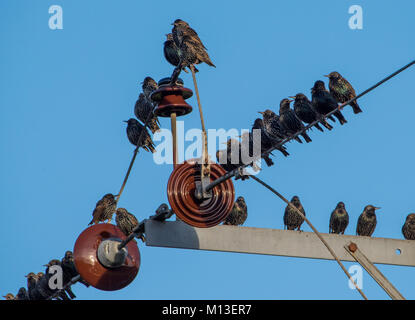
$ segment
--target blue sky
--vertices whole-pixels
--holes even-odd
[[[248,128],[261,111],[269,107],[275,110],[281,99],[299,92],[309,93],[314,81],[331,71],[340,71],[359,93],[413,59],[414,4],[406,0],[381,4],[377,1],[212,1],[160,1],[156,4],[146,1],[45,1],[9,0],[0,2],[0,89],[0,186],[1,236],[0,293],[14,292],[25,283],[24,274],[43,271],[42,265],[72,249],[78,235],[86,228],[96,201],[108,192],[118,192],[134,148],[127,140],[123,121],[133,116],[133,107],[139,93],[138,84],[148,75],[158,79],[170,75],[173,69],[163,58],[162,44],[176,17],[185,20],[198,32],[217,68],[200,65],[198,79],[207,128]],[[375,236],[402,239],[401,228],[407,214],[415,211],[413,192],[413,119],[415,112],[412,96],[415,73],[413,67],[359,100],[363,113],[355,116],[348,107],[343,113],[349,122],[323,134],[315,130],[309,134],[314,141],[309,144],[290,143],[288,147],[291,157],[283,159],[279,154],[274,158],[275,166],[264,169],[259,176],[287,197],[299,195],[309,217],[320,232],[327,232],[330,213],[339,201],[344,201],[350,216],[350,224],[345,234],[354,234],[357,218],[366,204],[381,206]],[[131,285],[120,291],[106,292],[77,285],[73,288],[79,299],[362,299],[357,292],[348,288],[347,279],[335,262],[292,258],[146,247],[140,244],[142,262],[139,274]],[[160,203],[167,201],[166,186],[171,170],[171,165],[156,165],[149,153],[141,152],[138,157],[119,205],[126,208],[141,220],[151,215]],[[282,217],[285,204],[253,180],[235,183],[236,195],[244,195],[248,206],[247,227],[283,228]],[[413,268],[378,265],[406,298],[414,299]],[[366,273],[362,289],[370,300],[389,298]],[[48,7],[55,4],[63,7],[63,30],[50,30]],[[363,30],[349,30],[349,6],[359,4],[363,9]],[[195,111],[184,118],[186,128],[200,128],[196,100],[194,96],[189,101]],[[186,86],[193,89],[190,74],[181,74]],[[170,121],[162,118],[162,127],[170,128]]]

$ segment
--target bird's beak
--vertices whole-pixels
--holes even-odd
[[[123,122],[128,123],[128,121],[123,120]]]
[[[263,115],[265,113],[263,112],[257,112]]]
[[[324,77],[329,77],[329,75],[324,75]]]
[[[381,209],[381,207],[374,207],[375,210]]]
[[[289,98],[293,99],[297,98],[294,96],[289,96]],[[291,101],[292,101],[292,100],[291,99]]]

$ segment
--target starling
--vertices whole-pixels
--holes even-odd
[[[75,266],[74,259],[72,251],[67,251],[65,252],[65,256],[62,258],[61,263],[62,268],[63,272],[64,284],[68,283],[71,279],[79,275],[79,274]],[[89,285],[86,281],[81,278],[79,281],[81,283],[87,287],[89,287]]]
[[[164,47],[163,49],[166,60],[171,64],[176,67],[179,66],[180,62],[180,55],[179,48],[174,41],[172,32],[168,34],[166,34],[167,39],[164,43]],[[197,68],[195,68],[195,72],[198,72]],[[182,69],[186,72],[189,72],[185,69]]]
[[[54,260],[49,261],[49,263],[43,266],[46,266],[45,274],[41,275],[40,277],[38,273],[38,280],[37,287],[43,296],[46,298],[50,297],[58,291],[60,289],[51,289],[49,285],[50,278],[55,274],[52,272],[50,272],[49,268],[56,265],[61,267],[61,261],[57,259],[52,259]],[[62,300],[70,300],[68,296],[66,295],[65,291],[59,291],[59,292],[56,298],[60,298]],[[62,278],[62,282],[64,286],[64,282]]]
[[[412,213],[408,215],[404,224],[402,228],[402,232],[404,236],[405,239],[410,240],[415,240],[415,213]]]
[[[179,48],[180,61],[181,65],[181,69],[188,67],[195,64],[199,64],[203,62],[211,66],[216,67],[212,62],[206,50],[207,50],[198,36],[195,30],[193,30],[184,20],[176,19],[173,24],[174,26],[172,30],[173,38],[175,43]]]
[[[4,300],[17,300],[13,294],[11,293],[6,294],[5,296],[2,296],[6,299]]]
[[[64,268],[62,264],[62,260],[54,259],[49,262],[49,263],[45,265],[47,267],[46,272],[47,275],[49,275],[49,267],[55,265],[61,266],[63,274],[62,276],[64,278],[62,279],[63,285],[64,287],[71,279],[71,277],[66,273]],[[76,298],[76,296],[71,289],[71,287],[70,285],[65,288],[65,292],[69,295],[70,299],[72,299]],[[58,295],[64,300],[66,300],[64,296],[60,294]]]
[[[345,204],[343,202],[339,202],[334,210],[331,214],[329,226],[329,233],[342,234],[344,234],[346,228],[347,228],[349,221],[349,216],[345,208]]]
[[[329,86],[330,92],[335,99],[340,103],[344,103],[356,97],[356,94],[354,89],[349,82],[338,73],[334,71],[328,75],[324,75],[329,78]],[[362,112],[362,111],[358,104],[356,100],[349,104],[352,106],[354,114]]]
[[[38,280],[38,279],[37,275],[32,272],[25,276],[27,279],[27,284],[29,300],[43,300],[45,299],[40,292],[37,286]]]
[[[303,124],[297,117],[294,111],[290,108],[290,104],[291,100],[287,99],[283,99],[280,103],[279,120],[281,124],[284,129],[289,135],[293,135],[304,128]],[[308,143],[312,141],[310,137],[309,137],[305,131],[301,135],[305,140]],[[301,139],[297,136],[295,139],[301,143],[302,143]]]
[[[103,198],[96,203],[96,206],[92,214],[93,215],[93,219],[91,221],[88,225],[96,224],[100,222],[104,222],[107,219],[109,224],[116,209],[116,205],[117,205],[114,194],[109,193],[105,195],[104,194]]]
[[[27,291],[24,287],[21,287],[18,292],[15,298],[17,300],[29,300],[29,297]]]
[[[319,119],[322,125],[328,129],[328,130],[332,130],[333,127],[318,113],[313,109],[311,101],[302,93],[299,93],[295,96],[289,97],[294,99],[294,111],[296,115],[299,119],[305,123],[309,124]],[[314,126],[323,133],[323,130],[318,123]]]
[[[293,230],[298,229],[296,230],[301,231],[300,228],[304,220],[290,205],[287,205],[286,209],[285,210],[283,219],[284,223],[284,226],[289,230]],[[302,205],[298,196],[294,196],[290,201],[292,205],[293,205],[302,212],[304,216],[306,215],[305,211]]]
[[[265,130],[266,135],[269,137],[273,144],[274,145],[278,144],[279,143],[287,137],[285,131],[282,126],[279,120],[279,116],[277,115],[272,111],[268,109],[263,112],[258,112],[263,115],[263,126]]]
[[[274,146],[273,142],[266,133],[263,123],[263,119],[257,118],[254,122],[253,127],[252,125],[251,137],[254,129],[256,129],[260,130],[261,136],[261,153],[262,153],[270,149]],[[289,156],[289,154],[284,146],[280,146],[280,147],[276,149],[281,152],[285,157]],[[268,161],[267,161],[264,156],[264,159],[267,163],[268,165]],[[269,160],[273,161],[270,159],[269,159]]]
[[[125,121],[128,125],[126,130],[128,139],[133,145],[141,147],[147,151],[150,152],[154,153],[155,151],[155,147],[153,142],[146,128],[142,125],[135,119],[131,118],[127,121]],[[140,133],[144,130],[144,134]],[[140,140],[140,135],[142,135],[141,138]]]
[[[244,132],[241,137],[242,139],[242,145],[247,144],[249,148],[249,154],[250,158],[255,156],[255,152],[257,152],[261,154],[261,158],[266,162],[267,166],[272,166],[274,163],[270,157],[272,154],[271,152],[264,154],[267,149],[263,147],[262,139],[261,138],[261,143],[260,147],[262,147],[258,150],[256,149],[257,145],[255,144],[254,146],[254,132],[253,130],[250,132]],[[261,135],[262,131],[260,131]]]
[[[144,94],[149,101],[152,102],[151,98],[151,94],[158,89],[158,85],[156,81],[152,78],[150,77],[146,77],[142,83],[142,89]]]
[[[314,109],[321,114],[324,115],[334,110],[338,107],[338,104],[334,97],[326,90],[324,82],[320,80],[315,82],[314,86],[311,90],[312,96],[312,104]],[[338,109],[334,114],[338,119],[341,125],[347,123],[347,121]],[[328,117],[333,121],[333,118]]]
[[[226,218],[223,224],[226,225],[232,225],[234,226],[243,225],[247,218],[247,206],[245,202],[244,197],[240,196],[241,197],[238,197],[231,211],[227,217]]]
[[[356,230],[356,234],[360,236],[368,236],[370,237],[373,233],[375,229],[377,222],[375,211],[375,210],[380,209],[379,207],[375,207],[371,205],[367,205],[364,209],[363,213],[359,216]]]
[[[147,123],[147,127],[151,130],[152,134],[160,130],[158,118],[157,117],[154,113],[154,106],[143,93],[140,93],[138,99],[135,104],[134,111],[135,116],[144,124]],[[148,120],[146,119],[149,118]]]
[[[122,208],[118,208],[116,212],[116,223],[118,227],[127,237],[133,232],[134,228],[138,226],[139,222],[135,216],[127,211],[126,209]],[[139,236],[144,243],[145,239],[143,235]]]

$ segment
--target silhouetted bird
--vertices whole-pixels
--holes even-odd
[[[61,263],[63,274],[63,278],[64,284],[66,284],[73,278],[79,275],[79,274],[76,268],[72,251],[67,251],[65,252],[65,256],[62,258]],[[82,283],[84,286],[89,287],[89,285],[86,281],[81,278],[78,282]]]
[[[260,152],[266,152],[264,151],[268,150],[274,146],[273,142],[266,133],[266,131],[264,127],[263,120],[259,118],[257,118],[254,122],[251,133],[254,129],[259,129],[261,134],[261,145],[262,151]],[[280,146],[280,147],[275,150],[277,150],[281,152],[285,157],[289,156],[289,154],[286,150],[285,146]]]
[[[294,111],[290,108],[290,104],[291,100],[287,99],[284,99],[280,101],[279,120],[285,130],[289,135],[293,135],[304,128],[303,123],[299,120]],[[308,143],[312,141],[310,137],[309,137],[305,131],[301,135],[305,140]],[[302,143],[301,139],[297,136],[295,139],[301,143]]]
[[[95,224],[108,220],[108,223],[110,223],[112,216],[116,209],[116,202],[115,197],[113,194],[109,193],[105,195],[104,194],[103,198],[96,203],[96,206],[92,214],[93,215],[93,219],[91,221],[88,225]]]
[[[245,132],[241,135],[242,145],[247,144],[248,144],[249,148],[249,155],[252,157],[261,155],[261,159],[262,157],[268,166],[272,166],[274,164],[271,158],[270,159],[271,152],[264,154],[266,150],[268,149],[264,148],[264,143],[261,137],[263,135],[265,135],[265,132],[258,128],[259,132],[259,136],[254,136],[254,129],[251,130],[251,132]],[[261,143],[259,143],[259,138],[260,140],[261,138]]]
[[[25,276],[27,278],[27,282],[28,294],[30,300],[45,300],[45,299],[39,291],[36,285],[37,285],[38,279],[37,275],[32,272]]]
[[[247,206],[245,202],[244,197],[240,196],[241,197],[238,197],[231,211],[227,217],[226,218],[223,224],[226,225],[232,225],[234,226],[243,225],[247,218]]]
[[[320,114],[315,111],[310,100],[302,93],[299,93],[295,96],[291,96],[294,100],[293,108],[296,115],[300,120],[308,124],[320,119],[321,124],[329,130],[333,128]],[[318,123],[314,126],[323,133],[323,130]]]
[[[29,300],[29,298],[27,290],[23,287],[21,287],[18,292],[15,298],[17,300]]]
[[[128,236],[133,232],[134,228],[138,226],[139,222],[135,216],[127,211],[126,209],[122,208],[118,208],[116,212],[116,223],[120,230],[127,236]],[[141,235],[140,238],[145,243],[145,239],[143,235]]]
[[[265,130],[266,135],[270,138],[273,144],[275,145],[279,143],[284,139],[287,138],[286,133],[279,120],[279,116],[277,115],[272,111],[268,109],[263,112],[259,112],[263,117],[263,126]]]
[[[166,60],[171,64],[176,67],[179,66],[180,62],[180,55],[179,48],[174,41],[172,32],[168,34],[166,34],[167,39],[164,43],[164,47],[163,49]],[[195,72],[198,72],[198,70],[195,66]],[[189,72],[185,69],[182,69],[186,72]]]
[[[155,151],[155,147],[153,142],[146,128],[135,119],[131,118],[127,121],[125,121],[128,125],[126,130],[128,139],[133,145],[141,147],[147,151],[150,152],[154,153]],[[142,130],[144,130],[144,132],[141,137],[141,140],[140,137]]]
[[[298,212],[289,205],[288,204],[283,215],[284,226],[289,230],[293,230],[298,229],[296,230],[301,231],[300,228],[304,220],[298,213]],[[294,196],[291,200],[290,203],[294,205],[298,210],[303,213],[304,217],[306,215],[305,211],[302,205],[298,196]]]
[[[66,300],[70,300],[68,296],[66,295],[65,291],[61,291],[57,288],[52,289],[49,284],[51,277],[57,272],[49,269],[53,266],[57,266],[61,267],[61,261],[57,259],[52,259],[54,260],[50,260],[48,264],[44,265],[46,267],[45,274],[41,276],[40,277],[38,273],[38,280],[37,287],[41,293],[45,298],[49,298],[55,294],[57,294],[55,298],[57,299]],[[64,285],[64,282],[62,278],[62,285]],[[71,290],[71,294],[73,294]]]
[[[149,101],[152,102],[151,97],[150,97],[153,92],[158,89],[158,85],[156,81],[152,78],[150,77],[146,77],[142,83],[142,89],[144,94]]]
[[[345,208],[345,204],[343,202],[339,202],[334,210],[331,214],[329,226],[329,233],[342,234],[344,234],[346,228],[347,228],[349,221],[349,216]]]
[[[11,293],[6,294],[5,296],[2,296],[6,299],[4,300],[17,300],[13,294]]]
[[[330,92],[335,99],[340,103],[344,103],[356,97],[356,94],[354,89],[349,82],[338,73],[334,71],[325,76],[329,78],[329,86]],[[362,111],[358,104],[356,100],[349,104],[352,106],[354,114],[362,112]]]
[[[380,209],[379,207],[375,207],[371,205],[367,205],[364,209],[363,213],[359,216],[356,230],[356,234],[360,236],[371,236],[373,233],[377,224],[376,213],[375,215],[375,210]]]
[[[135,116],[144,124],[147,123],[147,127],[151,130],[152,134],[160,130],[159,123],[157,116],[155,115],[153,110],[154,106],[143,93],[140,93],[138,99],[135,104],[134,111]]]
[[[181,68],[187,67],[191,65],[198,64],[204,62],[211,66],[215,67],[215,66],[210,59],[205,47],[195,31],[183,20],[178,19],[173,22],[174,26],[172,30],[173,38],[175,43],[179,49],[179,53],[181,64]]]
[[[326,90],[324,82],[320,80],[315,82],[314,86],[311,90],[312,96],[312,104],[314,109],[321,114],[324,115],[338,108],[338,104],[334,97],[330,93],[330,92]],[[338,109],[334,114],[338,119],[341,125],[347,123],[347,121]],[[329,119],[334,120],[330,115]]]
[[[404,224],[402,228],[402,232],[404,236],[405,239],[410,240],[415,240],[415,213],[412,213],[408,215]]]

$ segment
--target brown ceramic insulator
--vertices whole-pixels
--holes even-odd
[[[182,164],[177,165],[170,176],[167,187],[168,199],[173,211],[179,219],[194,227],[206,228],[215,226],[224,221],[232,209],[234,202],[235,192],[232,180],[229,179],[222,183],[212,189],[212,197],[205,200],[198,200],[195,196],[196,181],[200,181],[200,165],[191,160]],[[212,181],[227,173],[220,165],[213,163],[210,167],[211,171],[210,176],[211,181]]]
[[[97,252],[98,247],[102,241],[111,238],[117,238],[124,240],[126,237],[120,229],[114,225],[106,223],[94,225],[86,229],[81,233],[76,241],[73,252],[75,265],[81,277],[91,285],[96,288],[101,290],[110,291],[118,290],[125,287],[133,281],[137,274],[140,266],[140,255],[136,241],[130,241],[127,245],[128,254],[123,265],[118,268],[106,268],[98,261]]]
[[[154,91],[151,96],[152,100],[158,103],[158,105],[155,111],[155,114],[160,117],[170,117],[171,113],[176,113],[177,117],[182,116],[192,112],[192,107],[184,101],[189,98],[193,95],[193,91],[180,85],[161,84],[158,90]],[[159,83],[163,81],[163,78]]]

